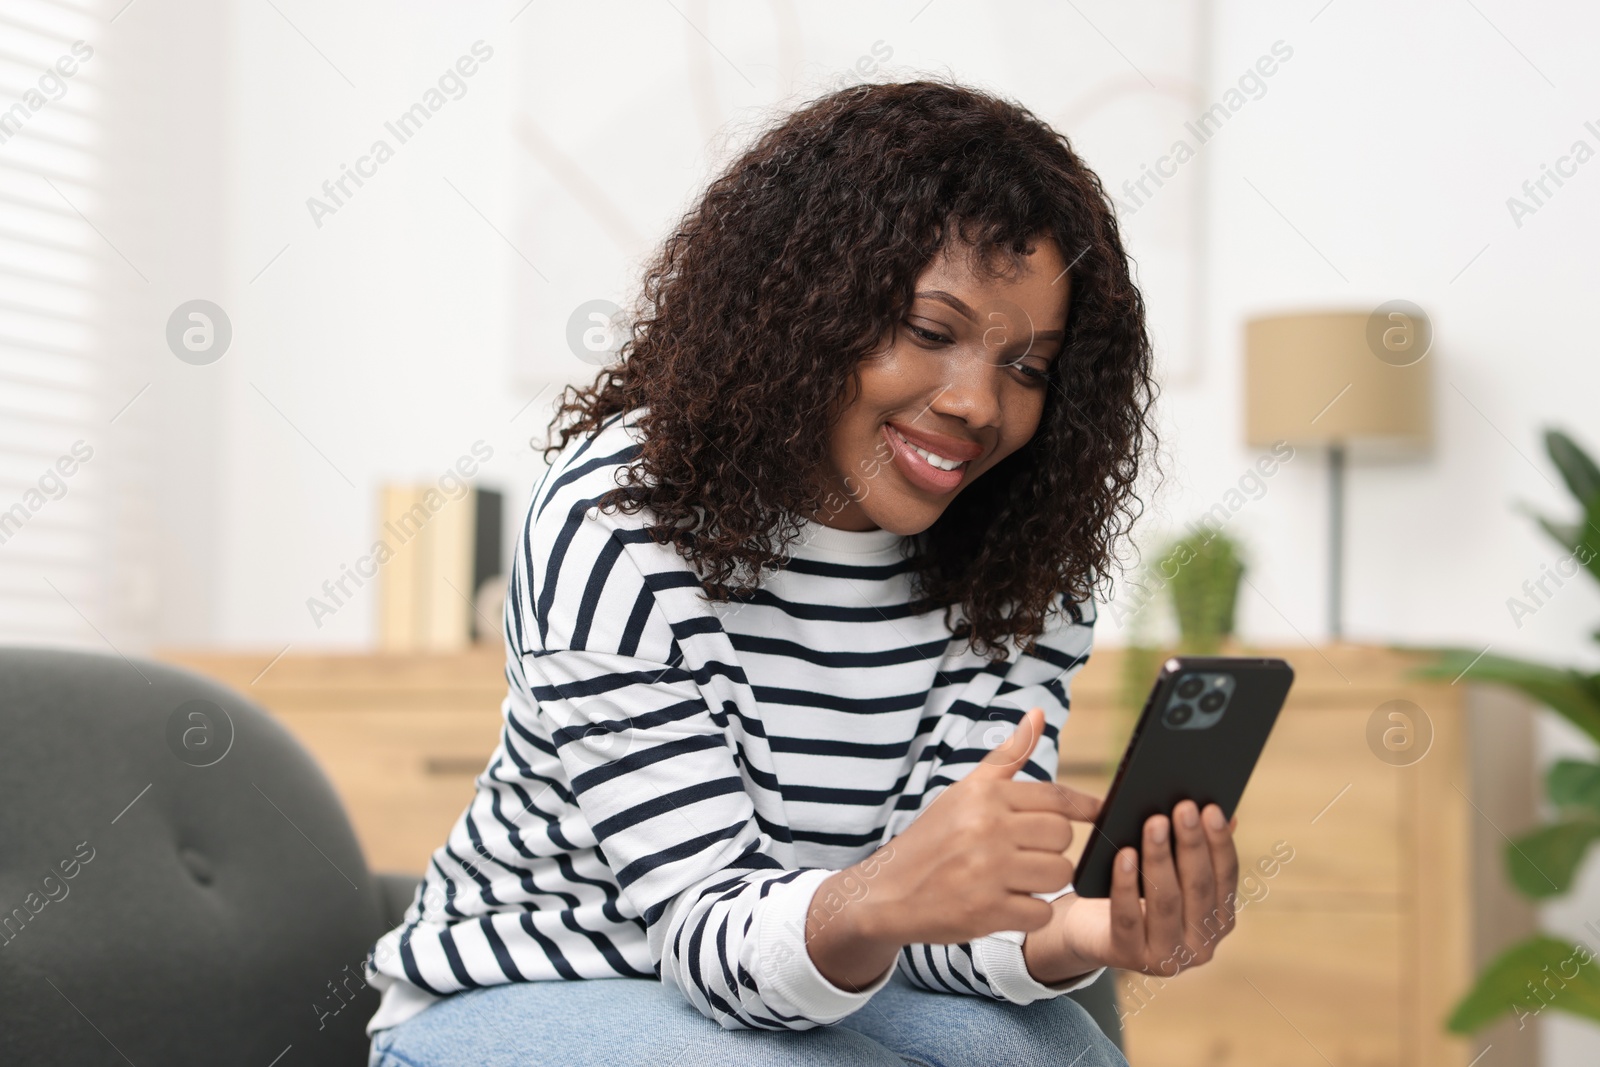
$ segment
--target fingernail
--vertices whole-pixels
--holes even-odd
[[[1198,812],[1193,805],[1184,805],[1180,807],[1179,818],[1186,829],[1192,829],[1198,826],[1199,822],[1199,816]]]
[[[1151,828],[1151,838],[1157,844],[1162,844],[1167,841],[1168,833],[1167,820],[1158,818],[1154,821],[1154,825]]]
[[[1206,822],[1210,829],[1220,831],[1225,827],[1226,823],[1221,811],[1220,807],[1213,805],[1206,808],[1205,815]]]
[[[1135,869],[1135,853],[1131,850],[1123,850],[1121,857],[1121,866],[1123,871],[1130,873]]]

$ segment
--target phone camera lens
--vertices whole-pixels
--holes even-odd
[[[1193,713],[1193,706],[1186,704],[1176,704],[1168,710],[1167,719],[1170,724],[1180,726],[1189,721]]]
[[[1202,711],[1208,713],[1213,713],[1220,710],[1225,704],[1227,700],[1226,695],[1218,690],[1212,690],[1204,695],[1199,702],[1199,706]]]
[[[1182,680],[1177,687],[1177,695],[1184,700],[1190,700],[1199,695],[1204,688],[1204,681],[1200,678],[1193,675]]]

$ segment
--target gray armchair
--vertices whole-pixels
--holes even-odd
[[[0,1028],[0,1062],[11,1064],[340,1064],[365,1063],[364,1026],[378,999],[360,978],[364,954],[409,901],[412,879],[379,880],[370,873],[340,803],[313,761],[267,713],[222,686],[172,667],[109,656],[39,649],[0,649],[0,997],[6,1020]]]
[[[362,980],[362,961],[375,939],[398,923],[415,890],[415,878],[371,874],[336,795],[308,754],[266,712],[223,686],[173,666],[56,649],[0,649],[0,1006],[0,1064],[123,1067],[127,1064],[355,1067],[366,1062],[364,1027],[378,999]],[[1109,979],[1074,995],[1116,1041],[1121,1037]]]

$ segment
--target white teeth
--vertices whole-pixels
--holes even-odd
[[[930,465],[942,470],[954,470],[963,465],[964,461],[947,458],[928,451],[912,443],[902,434],[895,429],[896,436],[909,447],[927,461]]]

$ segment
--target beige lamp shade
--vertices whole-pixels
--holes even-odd
[[[1424,347],[1420,358],[1407,362],[1414,353],[1396,355],[1393,340],[1381,359],[1385,337],[1406,339],[1411,328],[1427,331],[1428,325],[1401,318],[1375,320],[1376,313],[1333,311],[1262,317],[1246,323],[1246,438],[1251,446],[1269,446],[1283,440],[1292,444],[1357,446],[1352,450],[1373,457],[1410,455],[1427,450],[1431,439],[1431,363]],[[1423,346],[1432,342],[1424,335]]]

